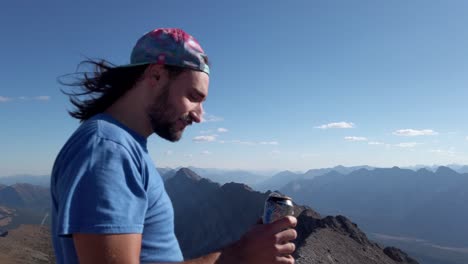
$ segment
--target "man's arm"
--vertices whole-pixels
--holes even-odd
[[[288,216],[273,223],[262,225],[256,225],[238,241],[222,250],[199,258],[182,262],[179,264],[237,264],[241,263],[250,264],[294,264],[294,259],[289,255],[294,252],[295,248],[294,244],[289,242],[297,237],[296,231],[289,228],[294,228],[297,223],[296,218]],[[136,264],[140,263],[140,257],[142,234],[118,234],[114,235],[90,234],[86,234],[74,233],[73,238],[78,257],[81,264],[90,264],[94,263],[107,264]],[[153,263],[156,264],[165,264],[163,263]]]
[[[75,233],[73,238],[79,261],[82,264],[100,263],[105,264],[140,264],[140,255],[142,235],[140,234],[119,234],[115,235],[89,234],[83,234]],[[215,264],[222,252],[215,252],[199,258],[179,263],[182,264]]]
[[[87,234],[75,233],[73,236],[74,245],[79,259],[79,263],[86,264],[96,263],[111,264],[118,264],[122,263],[135,264],[140,264],[140,257],[142,234]]]

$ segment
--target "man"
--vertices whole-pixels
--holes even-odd
[[[207,56],[196,40],[180,29],[156,29],[142,36],[137,42],[132,52],[130,65],[113,67],[104,61],[86,61],[96,67],[94,74],[84,74],[81,80],[73,84],[82,90],[69,93],[71,101],[77,109],[69,114],[81,121],[81,125],[65,144],[56,159],[52,173],[51,185],[52,203],[52,234],[57,263],[126,263],[185,263],[189,264],[234,263],[258,264],[285,263],[295,263],[291,255],[295,248],[292,242],[297,235],[294,229],[297,221],[294,217],[286,217],[272,224],[256,225],[237,242],[226,248],[198,259],[184,261],[174,232],[173,209],[162,180],[151,160],[147,150],[147,139],[153,132],[163,138],[174,142],[180,139],[185,128],[194,122],[198,123],[202,120],[203,109],[202,105],[208,94],[209,78],[209,68]]]

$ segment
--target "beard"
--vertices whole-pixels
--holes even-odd
[[[160,137],[172,142],[175,142],[180,140],[182,136],[183,130],[177,127],[177,123],[181,121],[186,125],[191,124],[192,121],[189,114],[179,115],[176,111],[174,106],[169,101],[169,93],[170,83],[161,89],[164,90],[155,103],[151,105],[148,114],[149,118],[153,131]]]

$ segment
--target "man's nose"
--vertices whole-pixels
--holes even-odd
[[[191,111],[191,116],[194,122],[199,123],[202,121],[203,117],[204,111],[202,103],[201,103],[197,105],[197,107],[193,110],[195,111]]]

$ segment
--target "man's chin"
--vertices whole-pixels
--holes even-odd
[[[171,142],[175,142],[179,141],[182,137],[183,131],[179,131],[175,133],[160,134],[156,133],[156,134],[162,138]]]

